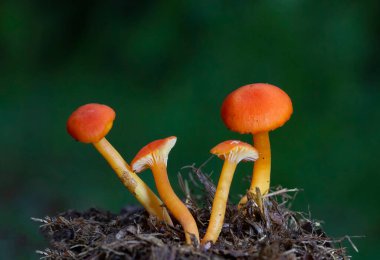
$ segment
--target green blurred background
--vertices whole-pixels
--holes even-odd
[[[66,132],[65,125],[67,118],[73,110],[84,103],[93,102],[108,104],[116,110],[117,117],[108,139],[129,162],[140,148],[152,140],[174,135],[179,139],[171,153],[168,166],[173,185],[182,166],[194,164],[200,165],[210,157],[209,150],[219,142],[233,138],[251,142],[251,136],[228,132],[220,118],[220,107],[225,96],[237,87],[254,82],[267,82],[280,86],[293,99],[294,113],[289,123],[271,134],[273,157],[272,185],[304,188],[293,208],[311,212],[314,218],[325,220],[324,226],[329,235],[336,237],[347,235],[366,235],[364,239],[354,239],[361,253],[350,250],[355,259],[374,259],[378,254],[380,226],[378,195],[380,177],[377,165],[379,160],[379,120],[380,44],[379,1],[205,1],[107,1],[46,1],[2,0],[0,4],[0,131],[1,164],[0,195],[0,259],[37,259],[34,249],[43,249],[46,245],[38,231],[38,224],[31,221],[29,217],[41,217],[74,208],[80,210],[96,207],[118,212],[123,206],[137,202],[124,188],[110,168],[92,146],[75,142]],[[250,174],[252,165],[239,165],[231,192],[233,201],[250,186],[243,178]],[[217,180],[223,162],[214,158],[203,169],[214,172],[213,179]],[[151,174],[146,171],[141,176],[154,188]]]

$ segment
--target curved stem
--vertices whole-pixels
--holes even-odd
[[[260,189],[261,194],[264,195],[269,192],[270,184],[271,162],[271,153],[269,136],[269,132],[262,132],[254,135],[253,138],[254,147],[258,150],[259,154],[259,159],[254,162],[253,175],[249,192],[256,194],[256,186]],[[245,196],[239,201],[239,206],[245,204],[247,201],[247,197]]]
[[[208,227],[205,235],[202,240],[203,245],[210,241],[214,243],[217,241],[223,225],[228,197],[229,192],[232,180],[236,168],[236,164],[228,161],[224,161],[223,168],[219,180],[212,206],[211,215]]]
[[[152,164],[151,169],[153,173],[157,189],[159,194],[165,205],[182,226],[185,232],[186,243],[191,245],[192,243],[191,235],[193,234],[199,243],[199,235],[197,226],[195,221],[188,209],[184,204],[177,196],[173,190],[170,184],[167,173],[166,165],[164,163],[158,162]]]
[[[141,178],[140,178],[133,172],[128,164],[111,144],[103,137],[99,142],[93,144],[95,147],[108,163],[115,172],[121,181],[126,187],[136,198],[151,215],[156,216],[159,220],[164,221],[168,224],[172,226],[173,224],[169,215],[166,209],[162,205],[161,201],[145,183]]]

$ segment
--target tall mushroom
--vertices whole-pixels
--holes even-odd
[[[130,167],[122,157],[111,144],[107,141],[105,137],[112,127],[115,116],[114,110],[106,105],[92,103],[81,106],[70,115],[67,122],[67,132],[76,140],[85,143],[92,143],[109,164],[122,182],[151,215],[155,216],[160,220],[172,225],[171,219],[166,209],[162,207],[162,203],[160,200],[140,178],[132,171]]]
[[[153,174],[158,192],[161,198],[171,213],[178,221],[182,226],[185,232],[186,242],[188,244],[192,244],[192,239],[193,237],[198,245],[199,241],[199,235],[196,223],[193,217],[187,208],[174,192],[170,184],[167,173],[167,165],[168,155],[170,151],[174,146],[177,138],[173,136],[167,138],[154,141],[150,143],[141,149],[132,161],[131,165],[134,171],[141,172],[149,167]]]
[[[203,245],[210,241],[214,244],[216,242],[222,229],[230,187],[237,164],[241,161],[255,161],[258,157],[258,153],[256,149],[250,145],[240,141],[230,140],[221,143],[211,149],[211,153],[216,155],[220,158],[225,160],[220,176],[213,202],[209,224],[205,235],[202,240]]]
[[[241,87],[229,94],[224,101],[221,110],[221,116],[226,126],[231,130],[244,134],[248,133],[253,134],[253,142],[255,147],[259,153],[259,159],[254,163],[253,176],[249,192],[254,193],[258,187],[262,195],[268,193],[270,186],[271,158],[269,135],[270,131],[282,126],[290,117],[293,111],[292,102],[288,95],[282,90],[274,85],[262,83],[257,83]],[[239,203],[241,205],[246,203],[248,197],[244,196]]]

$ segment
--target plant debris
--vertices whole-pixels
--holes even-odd
[[[290,205],[299,189],[284,189],[280,187],[261,198],[248,196],[248,203],[239,210],[235,204],[228,204],[222,231],[218,240],[214,245],[208,244],[204,247],[193,247],[185,244],[185,237],[182,229],[177,222],[173,228],[150,217],[143,208],[135,206],[126,207],[118,214],[92,208],[84,212],[70,210],[53,217],[46,217],[42,219],[31,218],[35,221],[41,222],[40,230],[49,243],[49,248],[37,251],[43,259],[148,259],[156,260],[193,259],[281,259],[285,260],[300,259],[350,259],[341,243],[345,239],[351,240],[347,236],[341,239],[332,239],[323,231],[320,222],[311,219],[309,215],[291,210]],[[199,169],[190,165],[190,179],[196,188],[203,192],[191,193],[187,183],[179,174],[179,183],[185,194],[185,203],[197,221],[201,238],[207,229],[213,197],[215,192],[215,186],[208,176]]]

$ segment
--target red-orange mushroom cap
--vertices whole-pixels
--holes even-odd
[[[223,120],[225,124],[230,130],[242,133],[253,133],[251,134],[270,131],[282,126],[287,121],[288,121],[293,111],[292,102],[288,95],[282,90],[274,85],[262,83],[256,83],[244,86],[230,93],[225,99],[222,105],[221,114]]]
[[[222,159],[227,160],[229,160],[235,163],[239,163],[241,161],[255,161],[259,156],[257,151],[254,147],[247,143],[236,140],[230,140],[222,142],[213,148],[212,148],[210,152],[215,155]]]
[[[137,154],[132,161],[131,164],[135,172],[140,172],[150,167],[157,162],[163,162],[166,167],[168,159],[168,155],[170,151],[174,146],[176,142],[177,138],[175,136],[171,136],[166,138],[157,140],[150,143],[142,148]]]
[[[93,103],[82,106],[75,110],[70,116],[67,122],[67,131],[72,137],[78,141],[85,143],[95,143],[99,141],[106,136],[112,127],[115,116],[115,111],[108,106],[100,104]]]

